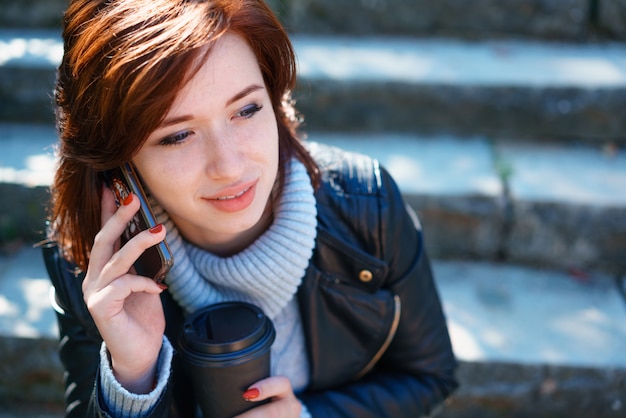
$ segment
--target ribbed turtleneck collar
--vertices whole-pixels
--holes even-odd
[[[167,214],[153,201],[156,218],[167,227],[167,240],[174,257],[174,265],[166,279],[173,298],[189,313],[213,303],[235,300],[247,301],[261,307],[267,316],[272,318],[283,309],[296,292],[308,265],[315,243],[317,222],[316,204],[310,179],[303,164],[294,158],[287,166],[285,187],[274,213],[274,221],[265,233],[243,251],[230,257],[220,257],[185,241]]]

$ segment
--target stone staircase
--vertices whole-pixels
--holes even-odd
[[[309,138],[373,155],[392,172],[406,198],[420,215],[458,358],[462,386],[438,416],[449,417],[622,417],[626,410],[626,285],[626,0],[505,0],[442,1],[372,0],[275,0],[269,2],[292,34],[299,62],[298,109],[304,114]],[[47,301],[48,282],[38,252],[29,246],[41,238],[48,186],[54,165],[51,147],[55,140],[51,102],[54,70],[62,52],[59,21],[67,0],[0,1],[0,194],[12,197],[0,201],[0,359],[0,418],[24,416],[58,417],[62,397],[61,368],[55,356],[56,330]]]

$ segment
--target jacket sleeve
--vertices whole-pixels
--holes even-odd
[[[61,254],[58,244],[52,242],[44,244],[42,248],[44,260],[54,291],[52,303],[56,313],[60,336],[59,353],[61,362],[65,369],[65,398],[66,406],[65,417],[72,418],[107,417],[111,416],[104,408],[99,386],[100,376],[99,377],[100,352],[102,345],[102,339],[83,301],[81,286],[81,276],[74,273],[75,269]],[[150,414],[149,417],[166,417],[168,409],[168,388]]]
[[[456,389],[457,383],[454,374],[457,365],[450,342],[446,321],[423,242],[422,232],[416,217],[405,204],[393,180],[382,167],[380,171],[379,206],[379,222],[372,225],[374,230],[366,233],[376,237],[377,243],[367,250],[386,263],[387,270],[382,288],[399,300],[400,316],[391,342],[384,354],[369,373],[364,376],[346,384],[300,395],[313,417],[376,417],[413,418],[428,415]]]

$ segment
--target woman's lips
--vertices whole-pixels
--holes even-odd
[[[246,188],[237,194],[232,196],[225,196],[216,198],[215,200],[226,200],[235,199],[242,196],[245,193],[249,190],[252,186]]]
[[[231,213],[240,211],[245,209],[251,205],[255,196],[257,181],[253,182],[225,190],[219,196],[205,199],[208,202],[214,206],[218,210]]]

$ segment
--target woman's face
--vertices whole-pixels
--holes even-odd
[[[149,191],[167,212],[185,238],[195,244],[215,253],[226,255],[239,251],[249,244],[265,230],[271,216],[268,203],[278,170],[278,133],[276,120],[258,63],[251,49],[241,37],[227,33],[214,46],[198,72],[178,94],[174,103],[161,125],[150,135],[133,160]]]

